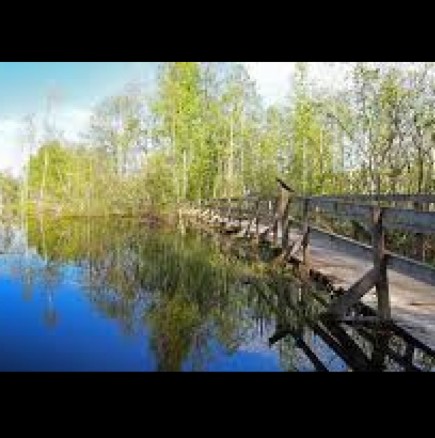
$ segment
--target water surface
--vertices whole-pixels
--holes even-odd
[[[0,231],[0,370],[25,371],[281,371],[320,371],[433,369],[433,357],[393,332],[381,337],[369,327],[333,326],[317,321],[323,307],[290,272],[273,271],[263,262],[264,254],[256,252],[248,243],[224,236],[206,236],[183,226],[168,230],[125,219],[61,220],[28,220],[24,225],[2,224]],[[327,299],[327,292],[315,287],[322,299]]]

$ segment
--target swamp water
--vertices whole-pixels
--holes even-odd
[[[246,241],[220,235],[209,235],[187,228],[164,229],[127,219],[55,220],[29,221],[25,227],[0,223],[0,370],[19,371],[298,371],[434,370],[435,357],[396,332],[346,324],[331,324],[318,318],[323,309],[321,302],[328,299],[327,292],[318,287],[304,285],[287,269],[270,269],[268,249],[264,248],[259,252]]]

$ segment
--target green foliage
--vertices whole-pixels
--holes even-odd
[[[19,201],[19,181],[11,175],[7,173],[0,173],[0,211],[6,211],[15,212],[17,209]]]
[[[148,97],[137,87],[108,98],[95,108],[85,145],[74,147],[54,139],[32,149],[20,196],[21,204],[36,213],[44,210],[69,215],[139,214],[150,209],[159,210],[181,202],[241,195],[251,191],[269,196],[276,191],[276,176],[284,178],[297,192],[307,194],[391,192],[432,192],[435,187],[435,71],[432,64],[420,64],[411,69],[391,63],[356,63],[352,68],[348,88],[344,91],[323,90],[309,81],[310,71],[308,63],[297,63],[293,78],[293,92],[282,105],[265,106],[259,98],[255,84],[244,67],[235,63],[170,62],[161,64],[155,90]],[[16,198],[16,189],[9,187],[5,192],[8,199]]]

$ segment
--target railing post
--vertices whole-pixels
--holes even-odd
[[[273,239],[274,245],[278,245],[278,239],[279,227],[281,224],[281,230],[283,233],[284,223],[284,218],[286,203],[288,196],[287,191],[281,187],[279,194],[275,202],[275,212],[273,226]]]
[[[373,257],[374,267],[377,273],[376,289],[378,305],[378,312],[381,320],[389,320],[391,317],[391,313],[389,295],[389,291],[387,273],[387,267],[385,251],[385,234],[382,222],[382,208],[378,206],[372,206],[372,237]]]
[[[273,242],[276,247],[278,243],[278,237],[279,225],[282,219],[284,204],[283,195],[282,190],[279,195],[276,197],[275,202],[274,214],[273,223]]]
[[[232,213],[232,202],[231,198],[228,198],[228,212],[227,210],[228,223],[232,222],[231,221]]]
[[[282,196],[278,195],[275,200],[274,203],[274,210],[272,227],[273,243],[276,247],[278,240],[278,223],[280,214],[281,204],[281,197]]]
[[[303,203],[303,209],[302,216],[303,226],[302,231],[303,235],[302,239],[303,265],[308,268],[310,260],[309,259],[309,246],[308,248],[309,240],[309,223],[308,219],[309,209],[309,198],[304,198]]]
[[[255,219],[255,235],[258,242],[259,239],[259,225],[260,207],[261,201],[262,200],[258,199],[256,204]]]
[[[239,221],[238,219],[239,226],[241,229],[242,220],[242,216],[243,202],[244,202],[243,198],[240,198],[239,200],[238,211]]]
[[[274,237],[275,233],[276,212],[277,202],[277,198],[273,199],[275,200],[268,199],[267,201],[268,205],[268,222],[266,231],[263,234],[263,238],[265,238],[265,240],[271,231],[273,235],[273,242],[275,241]]]
[[[282,228],[282,247],[283,251],[288,247],[289,233],[289,212],[290,208],[291,198],[289,194],[287,194],[287,197],[284,210],[282,217],[281,230]]]
[[[424,234],[420,233],[416,233],[415,236],[416,241],[415,254],[416,259],[424,262],[425,260],[425,241]],[[422,202],[414,202],[414,209],[417,211],[423,211],[425,210],[424,205]]]

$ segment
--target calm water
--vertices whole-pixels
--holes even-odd
[[[164,371],[286,371],[290,370],[307,371],[321,370],[340,371],[373,369],[380,370],[434,370],[435,359],[399,334],[365,327],[333,326],[318,319],[322,306],[313,296],[311,286],[303,286],[288,272],[271,271],[261,260],[267,257],[267,248],[258,254],[247,243],[221,236],[205,236],[185,228],[167,231],[126,219],[98,220],[29,221],[25,227],[2,224],[0,230],[0,370],[15,370]],[[321,298],[328,299],[326,291],[315,288]]]

